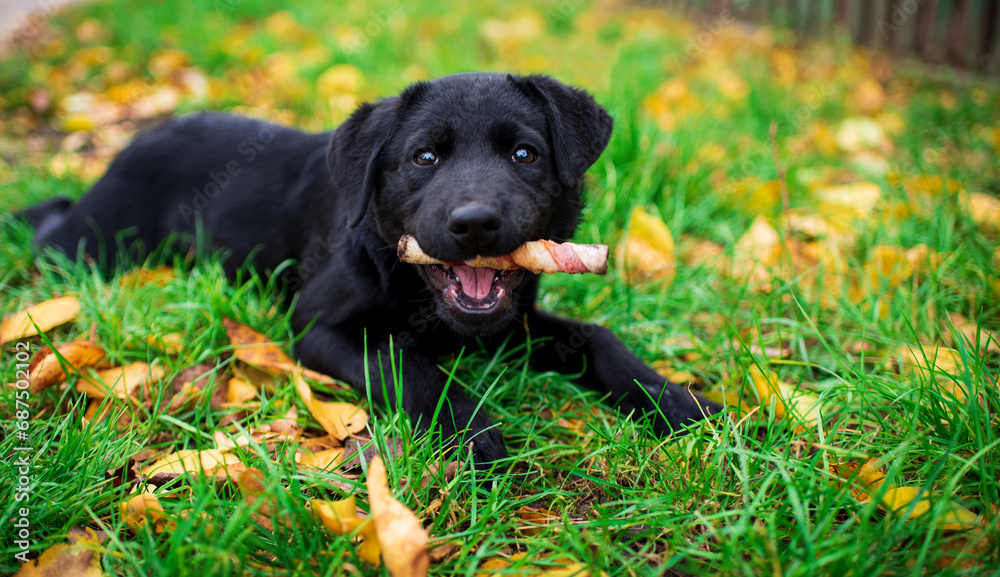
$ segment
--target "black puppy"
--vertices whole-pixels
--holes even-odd
[[[141,135],[114,160],[104,177],[76,205],[58,199],[26,211],[38,227],[35,245],[73,251],[80,247],[109,266],[177,233],[191,236],[202,227],[214,246],[229,250],[228,273],[251,259],[259,270],[274,270],[286,259],[297,259],[300,271],[289,280],[300,293],[292,324],[296,333],[316,321],[295,347],[295,355],[308,367],[341,379],[363,392],[370,377],[372,398],[380,404],[400,386],[403,409],[426,428],[445,394],[438,425],[445,436],[472,443],[477,461],[489,462],[507,455],[500,432],[465,393],[451,385],[437,363],[438,356],[457,352],[470,337],[482,337],[487,346],[548,338],[531,356],[533,368],[577,375],[579,384],[606,394],[624,412],[654,419],[656,432],[663,434],[721,408],[665,380],[630,353],[608,329],[559,318],[535,309],[539,277],[528,272],[402,264],[397,260],[395,246],[402,234],[413,234],[425,252],[445,262],[508,254],[528,240],[570,240],[579,222],[582,178],[604,149],[612,131],[612,118],[585,92],[540,75],[458,74],[411,86],[400,95],[361,107],[333,133],[311,134],[244,118],[204,113],[171,122]],[[402,355],[402,382],[381,387],[379,366],[389,367],[390,337]]]

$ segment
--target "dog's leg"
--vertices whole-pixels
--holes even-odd
[[[578,375],[577,382],[582,386],[608,395],[610,401],[626,414],[633,413],[635,417],[653,419],[655,431],[663,435],[719,411],[722,407],[668,381],[627,350],[623,343],[604,327],[580,323],[535,310],[528,314],[528,325],[531,339],[550,338],[532,353],[531,362],[534,369]]]
[[[472,440],[475,461],[481,466],[506,457],[506,450],[498,427],[492,424],[483,409],[477,410],[477,403],[463,393],[458,384],[453,382],[449,386],[447,376],[438,366],[434,358],[415,351],[394,349],[391,354],[388,338],[369,341],[367,364],[361,338],[337,327],[317,324],[295,345],[295,353],[305,366],[346,382],[364,395],[370,394],[373,403],[383,406],[395,407],[398,389],[400,393],[402,407],[422,431],[427,431],[437,411],[437,427],[445,439],[456,439],[464,445]],[[395,364],[391,361],[393,353],[396,357]]]

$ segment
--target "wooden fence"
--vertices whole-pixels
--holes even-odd
[[[928,60],[995,74],[1000,73],[1000,0],[662,0],[655,4],[719,14],[727,10],[739,19],[783,25],[809,35],[829,34],[838,29],[849,32],[855,42],[876,49],[898,53],[915,53]]]

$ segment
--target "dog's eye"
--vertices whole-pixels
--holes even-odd
[[[523,147],[516,149],[512,156],[512,160],[517,163],[525,164],[529,164],[533,162],[537,159],[537,154],[530,148]]]
[[[421,166],[431,166],[437,164],[439,159],[435,153],[429,150],[420,150],[414,156],[414,162]]]

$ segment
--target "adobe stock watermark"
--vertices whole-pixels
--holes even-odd
[[[243,0],[214,0],[212,4],[214,5],[217,11],[222,12],[227,14],[232,12],[236,8],[243,4]]]
[[[921,6],[926,3],[926,0],[905,0],[902,2],[893,2],[891,7],[892,11],[888,20],[884,19],[880,19],[876,25],[883,41],[888,41],[892,35],[897,34],[910,18],[915,15]]]
[[[252,163],[258,155],[274,138],[274,132],[270,125],[265,125],[258,133],[243,140],[237,147],[237,153],[244,157],[242,162],[236,159],[230,160],[218,171],[210,171],[207,176],[209,180],[201,189],[194,188],[190,205],[183,203],[179,205],[179,209],[187,225],[210,205],[212,200],[218,196],[232,181],[234,177],[240,173],[246,165]]]
[[[557,6],[546,13],[547,20],[551,23],[560,23],[568,20],[584,5],[586,0],[561,0]]]
[[[691,64],[705,53],[716,41],[721,34],[736,22],[737,16],[733,9],[727,7],[720,12],[718,16],[704,24],[701,30],[689,38],[682,53],[672,55],[670,66],[676,74],[685,66]],[[737,12],[741,12],[748,7],[750,0],[733,0],[732,5]]]
[[[29,444],[30,386],[29,361],[31,357],[30,343],[21,341],[15,345],[15,401],[14,418],[12,422],[18,442],[14,449],[14,461],[11,467],[15,480],[12,488],[15,505],[13,519],[16,552],[14,558],[23,563],[28,561],[29,548],[32,544],[31,538],[30,507],[32,484],[32,465],[30,457],[32,450]]]
[[[30,12],[27,17],[9,40],[8,45],[13,49],[20,49],[39,36],[53,16],[64,8],[69,2],[69,0],[46,0],[37,8]]]
[[[341,43],[340,47],[344,52],[353,53],[359,52],[368,46],[374,38],[386,30],[389,26],[390,18],[402,11],[402,6],[400,0],[390,0],[387,4],[385,8],[375,11],[371,18],[362,26],[357,28],[353,28],[351,38],[345,42]]]
[[[330,259],[335,253],[339,231],[330,231],[327,237],[318,239],[315,244],[310,247],[307,254],[301,257],[297,266],[283,277],[283,281],[290,291],[297,292],[307,280],[320,270],[322,264]]]

